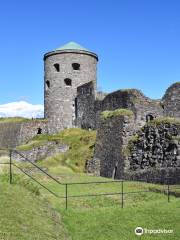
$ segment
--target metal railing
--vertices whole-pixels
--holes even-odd
[[[21,172],[27,176],[43,188],[53,195],[58,198],[65,199],[65,208],[67,211],[68,207],[68,200],[72,198],[90,197],[107,196],[119,195],[120,197],[120,204],[121,208],[124,208],[124,196],[130,194],[136,194],[148,192],[153,192],[150,189],[146,190],[127,192],[124,191],[124,183],[131,181],[129,180],[122,180],[124,179],[118,180],[99,181],[83,182],[79,182],[63,183],[58,180],[50,174],[44,170],[35,163],[30,160],[21,153],[18,151],[13,149],[9,149],[9,162],[4,163],[0,163],[1,164],[9,165],[9,183],[12,184],[13,182],[13,173],[12,168],[14,167],[21,171]],[[48,177],[56,183],[62,186],[64,186],[64,191],[65,195],[64,196],[60,196],[49,188],[47,187],[34,177],[32,176],[28,173],[22,168],[13,162],[12,153],[14,152],[24,159],[24,161],[29,163],[32,165],[46,176]],[[109,183],[115,184],[119,184],[120,182],[120,187],[121,191],[117,192],[101,193],[91,194],[87,194],[71,195],[68,190],[70,185],[83,185],[104,184],[111,184]],[[164,193],[167,194],[167,201],[170,202],[170,194],[172,189],[170,188],[169,179],[171,178],[166,178],[167,182],[166,187],[167,185],[167,189],[164,190]],[[135,181],[141,182],[145,182],[148,180],[146,179],[139,179]],[[172,188],[174,189],[180,189],[180,185],[179,187]],[[152,180],[158,180],[158,178],[154,179]],[[150,180],[152,179],[147,179]]]

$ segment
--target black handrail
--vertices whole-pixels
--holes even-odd
[[[58,198],[62,198],[65,199],[66,203],[66,208],[67,210],[68,202],[68,198],[89,197],[103,196],[110,195],[121,195],[121,205],[123,209],[124,203],[124,199],[123,195],[126,194],[134,194],[148,192],[150,191],[150,189],[141,191],[127,192],[125,192],[123,186],[125,182],[134,181],[136,181],[140,183],[144,181],[146,182],[153,183],[151,182],[152,178],[136,179],[124,179],[116,180],[100,181],[84,182],[80,182],[62,183],[45,171],[40,167],[38,165],[31,161],[21,153],[14,149],[6,149],[10,154],[10,159],[9,163],[0,163],[1,164],[9,164],[10,166],[10,184],[12,181],[12,171],[11,167],[14,166],[37,183],[42,187]],[[58,195],[45,186],[36,179],[33,177],[20,167],[12,162],[12,152],[14,152],[19,155],[24,159],[24,161],[29,163],[49,177],[51,179],[60,185],[64,185],[65,187],[65,196],[63,197]],[[68,185],[80,185],[101,184],[108,184],[111,183],[121,183],[121,191],[119,192],[90,194],[74,195],[68,195]],[[168,203],[170,200],[170,187],[169,180],[174,177],[166,177],[163,179],[168,180],[165,184],[168,188],[167,187]],[[160,178],[153,178],[153,180],[162,180],[162,178],[158,177]],[[178,188],[180,187],[174,187],[174,189]]]
[[[24,156],[16,150],[12,150],[12,151],[17,153],[18,154],[28,162],[34,166],[46,175],[52,179],[57,183],[61,185],[65,185],[64,184],[60,182],[55,178],[41,168],[37,165]]]
[[[37,183],[43,187],[45,189],[55,196],[59,198],[61,196],[59,196],[48,188],[42,184],[40,182],[30,175],[25,171],[21,168],[15,164],[13,163],[12,165],[19,169],[19,170],[32,179]]]

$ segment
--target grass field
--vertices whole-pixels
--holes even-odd
[[[180,240],[180,198],[170,196],[170,203],[164,191],[168,190],[166,185],[162,185],[139,182],[124,182],[124,208],[122,208],[121,182],[102,184],[96,183],[88,185],[84,184],[76,184],[68,185],[68,210],[65,210],[65,191],[65,185],[56,183],[48,177],[36,170],[28,163],[20,164],[16,163],[52,191],[56,193],[59,197],[55,197],[45,189],[36,184],[26,176],[22,174],[13,166],[13,185],[7,184],[8,180],[8,166],[0,167],[0,189],[4,188],[0,197],[1,205],[0,213],[1,219],[1,227],[0,231],[4,232],[17,233],[11,239],[15,240],[24,239],[62,239],[83,240],[114,240],[159,239]],[[96,133],[86,131],[78,133],[78,130],[68,130],[57,136],[59,139],[64,138],[66,143],[70,144],[70,149],[66,154],[52,157],[48,159],[36,163],[45,169],[62,183],[75,183],[102,181],[109,181],[112,179],[107,179],[100,177],[93,177],[82,172],[83,168],[83,155],[85,156],[84,161],[92,154],[92,147]],[[135,236],[134,229],[138,226],[149,229],[162,229],[173,230],[173,234],[145,234],[141,236]],[[114,193],[119,192],[119,195],[91,197],[76,197],[79,195],[109,193]],[[59,220],[57,221],[51,217],[52,211]],[[178,186],[171,186],[170,191],[180,191],[179,189],[172,189]],[[43,141],[48,139],[47,138],[35,139],[32,141]],[[8,158],[1,159],[0,161],[8,161]],[[141,193],[133,193],[133,192],[141,191]],[[8,208],[4,207],[8,202]],[[40,232],[40,238],[37,237]],[[82,151],[78,151],[79,147]],[[27,231],[22,230],[27,229]]]
[[[63,225],[58,212],[54,211],[47,201],[44,200],[33,192],[28,190],[24,187],[17,184],[10,185],[3,181],[1,181],[0,186],[1,191],[0,198],[0,239],[17,240],[31,240],[37,239],[42,240],[47,239],[51,240],[56,239],[68,239],[68,236]]]
[[[149,192],[125,195],[124,204],[124,209],[121,208],[121,196],[119,195],[115,196],[74,198],[68,200],[68,210],[65,210],[65,200],[60,198],[55,197],[44,189],[31,186],[24,176],[14,175],[14,183],[10,188],[15,190],[17,187],[25,188],[30,192],[29,196],[37,192],[46,200],[56,213],[60,213],[62,221],[70,237],[74,240],[93,240],[100,239],[104,240],[155,239],[171,239],[180,240],[180,199],[173,196],[170,197],[170,202],[168,203],[166,195],[154,192]],[[73,185],[69,187],[68,192],[69,195],[89,194],[90,193],[115,192],[120,190],[121,186],[119,183],[109,183],[108,186],[104,184],[93,184],[93,186],[79,185]],[[66,172],[58,178],[65,182],[100,181],[104,181],[104,178],[96,178],[85,174],[81,174]],[[150,229],[173,229],[174,233],[167,235],[149,235],[147,234],[140,237],[134,234],[134,229],[138,226]],[[54,183],[46,177],[38,173],[32,174],[47,187],[54,191],[60,196],[65,196],[65,187]],[[128,182],[124,184],[124,190],[125,192],[141,190],[146,190],[150,188],[163,187],[157,185],[134,182]],[[28,207],[26,204],[24,207],[28,212]],[[25,218],[29,216],[24,211]],[[39,205],[41,205],[43,201],[39,201]],[[20,226],[14,226],[20,230]],[[31,235],[36,239],[34,236],[35,232]],[[62,239],[57,237],[56,239]]]

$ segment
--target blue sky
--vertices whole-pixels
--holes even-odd
[[[75,41],[85,47],[95,52],[99,55],[98,71],[98,85],[101,90],[108,92],[123,88],[136,88],[140,89],[148,96],[154,98],[161,98],[167,87],[174,82],[180,81],[180,0],[93,0],[89,1],[81,0],[70,0],[66,1],[54,0],[49,1],[39,0],[23,1],[25,0],[8,1],[2,0],[0,4],[1,13],[0,16],[0,50],[1,54],[0,61],[0,104],[16,101],[24,100],[34,104],[43,104],[43,54],[60,46],[70,41]]]

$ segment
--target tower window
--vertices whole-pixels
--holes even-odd
[[[54,67],[58,73],[60,71],[60,67],[58,63],[56,63],[55,62]]]
[[[46,82],[46,87],[49,88],[50,88],[50,81],[48,79]]]
[[[73,70],[80,70],[80,64],[78,63],[72,63],[72,66]]]
[[[72,80],[68,78],[67,78],[63,80],[65,81],[64,82],[66,86],[72,86]]]

